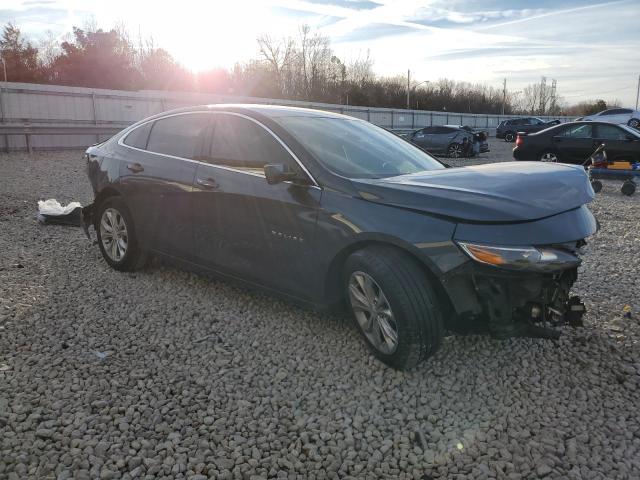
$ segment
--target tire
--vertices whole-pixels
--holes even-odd
[[[133,271],[141,268],[146,264],[147,256],[139,247],[131,214],[124,201],[119,197],[109,197],[101,203],[96,213],[95,227],[97,234],[99,248],[106,262],[114,269],[120,271]],[[109,232],[109,228],[118,232],[118,241],[114,242],[108,240],[114,236]]]
[[[396,369],[410,369],[436,352],[440,346],[443,335],[443,321],[436,294],[426,274],[408,254],[392,247],[380,246],[371,246],[354,253],[346,260],[344,274],[344,286],[348,304],[358,328],[374,356],[389,366]],[[368,290],[363,284],[367,278],[371,280],[372,295],[365,294]],[[374,317],[371,308],[375,308],[374,312],[386,312]],[[373,297],[377,302],[368,301]],[[395,331],[395,344],[392,340]]]
[[[449,146],[447,150],[447,156],[450,158],[462,158],[463,156],[463,149],[461,144],[454,143],[450,145]]]
[[[640,129],[640,119],[634,118],[633,118],[629,120],[627,125],[632,128],[636,129]]]
[[[591,183],[591,185],[595,193],[597,193],[601,191],[603,186],[601,181],[597,180],[592,180]]]
[[[557,151],[551,150],[547,150],[545,151],[544,151],[538,156],[538,160],[542,162],[555,163],[557,163],[561,161],[560,156]]]
[[[623,183],[623,184],[621,188],[621,193],[626,196],[632,196],[636,189],[636,186],[634,182],[628,180]]]
[[[505,142],[512,143],[516,140],[516,136],[515,132],[506,132],[504,138]]]

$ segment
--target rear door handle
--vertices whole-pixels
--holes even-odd
[[[218,188],[219,185],[217,183],[213,178],[209,177],[205,179],[199,177],[197,178],[196,179],[196,183],[202,187],[206,189],[211,190]]]
[[[139,163],[135,163],[133,164],[128,164],[127,167],[131,172],[135,173],[139,173],[145,170],[144,169]]]

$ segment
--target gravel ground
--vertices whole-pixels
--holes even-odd
[[[411,372],[392,371],[370,357],[352,324],[341,317],[309,312],[270,297],[156,263],[135,275],[111,271],[78,227],[39,226],[34,219],[37,199],[90,202],[91,196],[80,151],[32,154],[0,154],[0,479],[44,478],[216,478],[229,479],[272,478],[609,479],[640,479],[640,314],[625,319],[621,313],[626,303],[638,310],[640,223],[640,195],[622,197],[617,183],[607,184],[592,206],[603,228],[591,241],[576,289],[588,305],[585,328],[565,329],[560,341],[449,336],[437,356]],[[508,159],[510,144],[492,142],[492,153],[483,157],[484,161]]]

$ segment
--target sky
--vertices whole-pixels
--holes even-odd
[[[3,0],[0,4],[0,24],[11,21],[36,42],[49,31],[62,39],[75,26],[81,26],[91,19],[102,29],[123,23],[134,37],[153,37],[155,44],[167,49],[181,64],[195,71],[221,66],[226,67],[258,56],[256,37],[265,33],[275,38],[297,34],[300,25],[307,24],[331,39],[332,47],[343,60],[348,61],[371,54],[376,74],[388,76],[406,75],[408,68],[415,82],[434,81],[443,78],[483,83],[497,87],[507,78],[507,89],[517,91],[545,76],[550,81],[556,78],[558,94],[569,104],[588,99],[620,100],[623,105],[635,106],[640,63],[640,0],[261,0],[171,0]]]

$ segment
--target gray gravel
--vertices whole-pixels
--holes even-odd
[[[640,196],[622,197],[616,183],[608,184],[592,206],[603,228],[592,240],[576,289],[587,303],[586,328],[566,329],[558,342],[528,339],[499,341],[484,337],[447,337],[439,354],[415,370],[404,374],[384,367],[368,354],[354,327],[343,318],[306,311],[263,294],[254,293],[156,263],[139,273],[125,274],[111,270],[78,228],[38,225],[34,218],[37,200],[54,197],[63,202],[92,200],[80,152],[0,155],[0,479],[47,478],[193,478],[249,479],[253,478],[578,479],[640,478],[640,315],[622,318],[624,304],[639,310]],[[487,160],[508,159],[494,151]],[[505,142],[491,142],[495,149],[505,150]]]

